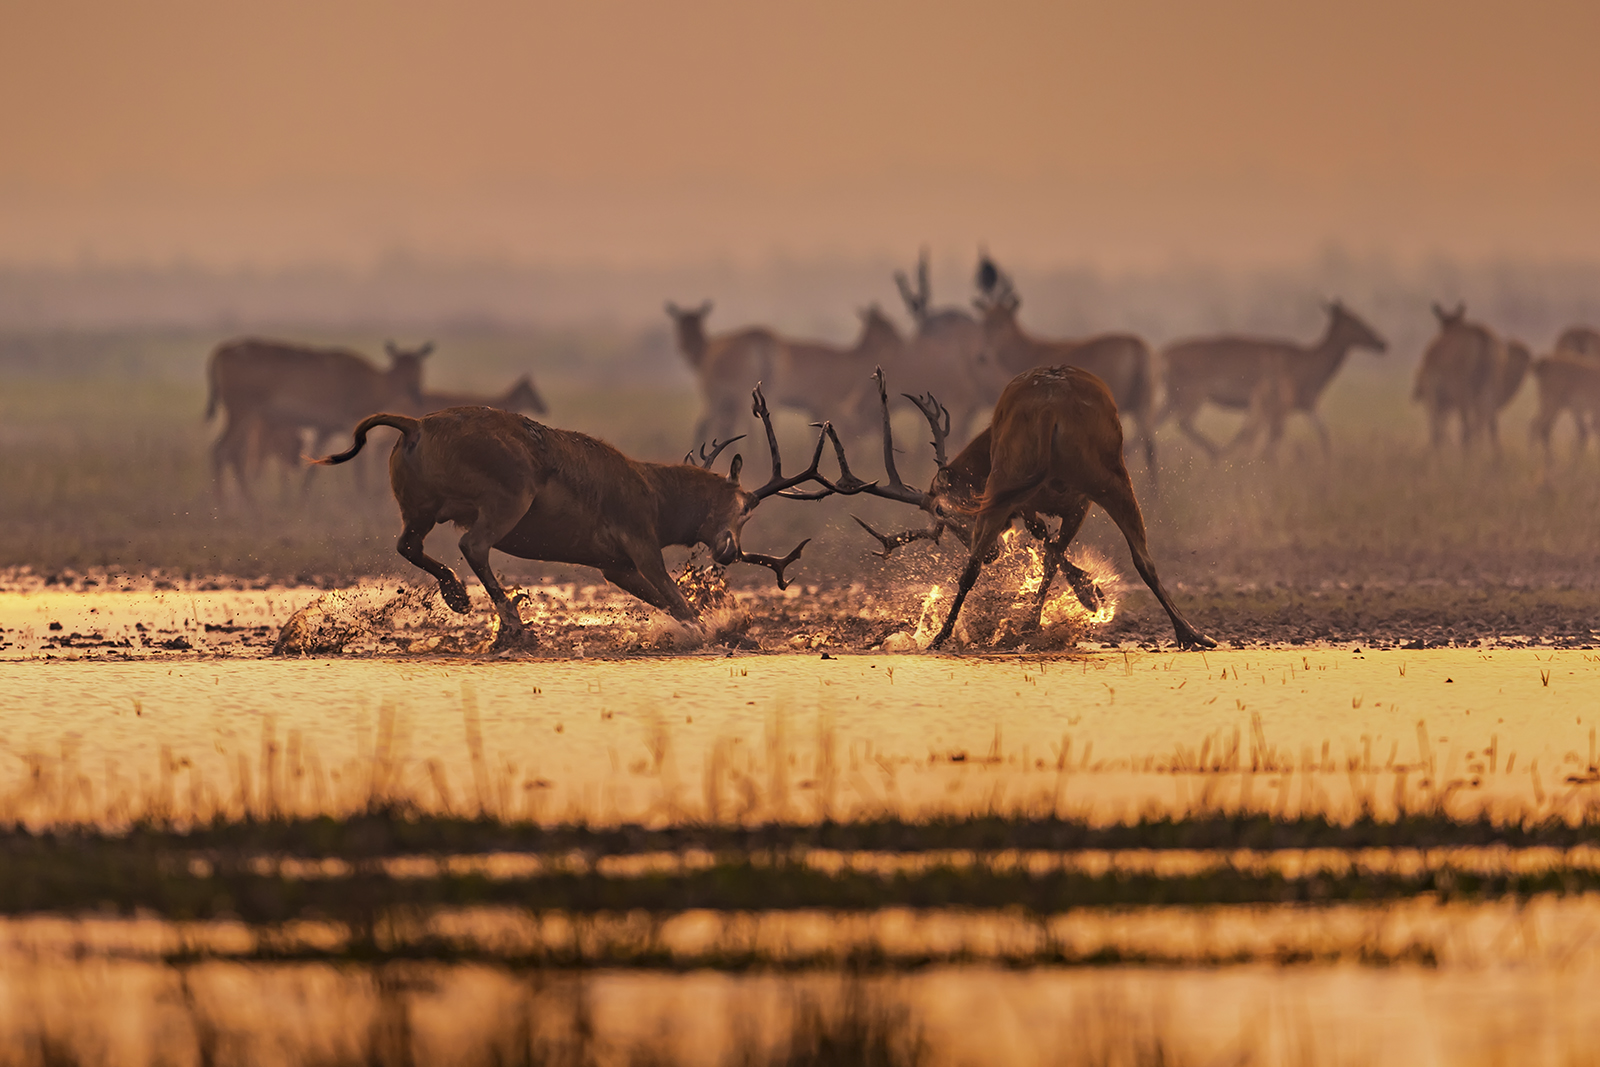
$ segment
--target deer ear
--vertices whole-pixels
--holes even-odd
[[[418,358],[425,358],[433,352],[435,346],[432,341],[428,341],[418,350],[416,354]]]
[[[385,351],[389,356],[394,357],[399,354],[399,350],[392,340],[386,340],[384,343]]]
[[[669,316],[676,319],[682,316],[682,310],[671,300],[665,302],[664,309]]]
[[[732,483],[737,486],[739,482],[739,476],[742,469],[742,454],[735,454],[731,462],[728,480]]]
[[[714,306],[712,299],[705,299],[700,306],[698,314],[703,317],[710,314]]]

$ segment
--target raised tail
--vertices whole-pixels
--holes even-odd
[[[378,426],[386,426],[399,430],[408,446],[414,445],[420,433],[420,420],[400,414],[380,413],[369,416],[356,425],[353,432],[353,445],[343,452],[317,459],[309,459],[311,463],[318,465],[337,465],[352,459],[364,448],[369,430]]]

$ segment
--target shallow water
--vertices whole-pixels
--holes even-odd
[[[800,818],[1046,807],[1118,817],[1149,803],[1181,810],[1199,802],[1289,808],[1344,803],[1363,789],[1383,803],[1400,775],[1406,789],[1525,800],[1531,805],[1586,798],[1595,777],[1600,657],[1583,651],[1453,650],[1366,652],[1326,649],[1090,653],[1074,658],[848,655],[711,655],[627,660],[303,659],[185,658],[171,662],[0,662],[0,797],[28,820],[93,817],[164,790],[178,807],[349,811],[377,794],[546,821]]]

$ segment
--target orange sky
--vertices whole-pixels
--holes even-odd
[[[0,261],[103,259],[259,264],[326,258],[358,262],[400,248],[425,256],[623,263],[827,254],[904,256],[920,242],[966,254],[981,240],[1017,261],[1258,261],[1305,256],[1330,240],[1359,251],[1594,258],[1600,250],[1600,3],[1358,2],[844,3],[470,3],[49,1],[0,7]]]

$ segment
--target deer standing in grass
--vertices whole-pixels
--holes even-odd
[[[864,432],[871,427],[871,411],[863,385],[870,377],[870,369],[875,363],[896,361],[905,339],[875,304],[860,311],[861,331],[855,344],[848,348],[822,342],[784,338],[768,330],[753,327],[730,336],[706,339],[703,321],[710,308],[709,301],[693,313],[667,305],[676,323],[679,345],[697,375],[705,407],[695,430],[697,440],[734,435],[741,428],[743,393],[755,382],[762,381],[772,406],[799,409],[817,422],[829,417],[846,437]]]
[[[685,623],[698,624],[698,617],[668,573],[661,551],[665,546],[706,544],[719,566],[742,560],[771,568],[783,588],[785,567],[797,560],[806,541],[781,558],[743,552],[740,541],[743,526],[761,501],[774,495],[817,500],[833,492],[817,470],[825,438],[820,434],[810,467],[786,478],[760,386],[753,392],[753,411],[766,427],[773,472],[765,485],[748,492],[737,484],[743,459],[735,455],[727,478],[711,472],[710,465],[731,442],[720,442],[700,465],[633,461],[611,446],[586,434],[547,427],[523,416],[484,407],[450,408],[419,418],[387,413],[368,416],[356,425],[351,448],[315,462],[328,465],[347,462],[361,451],[371,430],[385,425],[401,432],[390,454],[390,478],[404,524],[398,554],[438,579],[441,596],[452,610],[465,614],[471,607],[465,587],[451,568],[426,553],[423,540],[437,524],[452,523],[464,531],[457,545],[493,602],[499,619],[495,648],[517,643],[525,627],[489,565],[490,548],[521,558],[595,567],[615,586]],[[819,491],[796,493],[793,488],[810,481],[825,487]]]
[[[1570,413],[1576,433],[1574,456],[1581,456],[1585,450],[1591,430],[1600,424],[1600,390],[1595,389],[1600,377],[1600,332],[1582,326],[1569,328],[1561,334],[1551,355],[1535,361],[1531,367],[1537,387],[1539,408],[1530,429],[1533,440],[1540,444],[1547,464],[1550,458],[1552,430],[1562,412]]]
[[[1016,376],[1001,394],[991,424],[948,462],[944,444],[950,428],[949,415],[932,396],[910,397],[932,426],[938,470],[925,493],[904,485],[897,471],[882,369],[877,372],[888,486],[862,482],[850,472],[841,443],[834,436],[841,476],[828,486],[843,494],[866,493],[919,507],[933,519],[930,528],[884,536],[860,519],[856,520],[883,545],[883,555],[915,540],[937,540],[948,528],[969,551],[955,598],[931,647],[937,649],[950,637],[964,601],[986,563],[997,557],[999,536],[1019,517],[1031,534],[1045,543],[1043,579],[1035,596],[1033,626],[1037,628],[1050,585],[1059,571],[1064,571],[1080,602],[1091,612],[1098,609],[1102,595],[1088,574],[1066,559],[1066,550],[1077,534],[1092,503],[1100,506],[1124,534],[1136,569],[1169,616],[1180,647],[1214,647],[1216,643],[1198,631],[1181,615],[1162,585],[1148,547],[1142,516],[1123,458],[1123,427],[1109,388],[1093,374],[1076,367],[1035,368]],[[1051,537],[1047,519],[1059,518],[1059,530]]]
[[[356,352],[338,348],[321,348],[257,339],[244,339],[220,344],[212,353],[207,367],[208,395],[206,418],[211,419],[221,407],[227,420],[211,451],[214,488],[221,495],[225,469],[254,472],[256,448],[279,449],[303,427],[320,437],[343,433],[366,413],[384,409],[414,410],[420,403],[422,362],[433,349],[431,342],[409,352],[387,342],[390,367],[382,371]],[[249,496],[248,480],[240,479],[241,491]]]
[[[934,309],[931,305],[928,252],[924,249],[918,257],[915,287],[905,273],[897,271],[893,277],[917,330],[905,347],[898,362],[891,365],[898,378],[915,390],[948,397],[952,431],[958,444],[964,444],[975,416],[991,405],[999,389],[993,382],[997,375],[993,368],[980,362],[984,342],[982,325],[966,311],[952,307]]]
[[[1131,419],[1141,445],[1146,471],[1153,479],[1156,475],[1152,414],[1155,392],[1151,352],[1143,340],[1131,334],[1104,334],[1076,340],[1050,340],[1034,337],[1022,329],[1016,317],[1021,301],[1009,276],[985,256],[979,270],[979,288],[985,293],[977,299],[984,343],[981,359],[1004,373],[1001,382],[1035,367],[1070,366],[1081,368],[1100,379],[1110,390],[1119,412]]]
[[[1387,350],[1387,343],[1376,331],[1337,300],[1325,305],[1330,320],[1322,338],[1309,347],[1282,340],[1236,336],[1225,336],[1179,341],[1163,350],[1166,397],[1156,421],[1158,425],[1175,416],[1181,430],[1212,458],[1250,443],[1266,428],[1268,451],[1276,449],[1289,414],[1303,413],[1315,430],[1325,458],[1332,456],[1331,437],[1315,406],[1352,349],[1364,348],[1380,354]],[[1194,426],[1193,419],[1206,403],[1247,412],[1246,422],[1227,446],[1220,448]]]
[[[1439,324],[1439,332],[1426,348],[1415,378],[1412,399],[1426,406],[1431,443],[1436,449],[1443,444],[1449,417],[1459,417],[1461,446],[1469,450],[1478,436],[1486,436],[1495,452],[1499,454],[1498,413],[1513,398],[1531,360],[1525,345],[1505,341],[1486,325],[1466,320],[1464,303],[1449,312],[1436,303],[1431,308]]]
[[[234,471],[236,481],[248,497],[248,487],[258,480],[266,460],[276,460],[285,472],[303,467],[307,457],[323,450],[326,435],[320,429],[256,414],[243,432],[233,434],[221,460],[223,467]],[[483,406],[536,415],[544,415],[548,408],[529,375],[523,375],[506,391],[497,395],[424,391],[415,407],[397,404],[405,414],[420,416],[449,407]],[[301,484],[302,494],[310,490],[312,467],[308,467]]]

